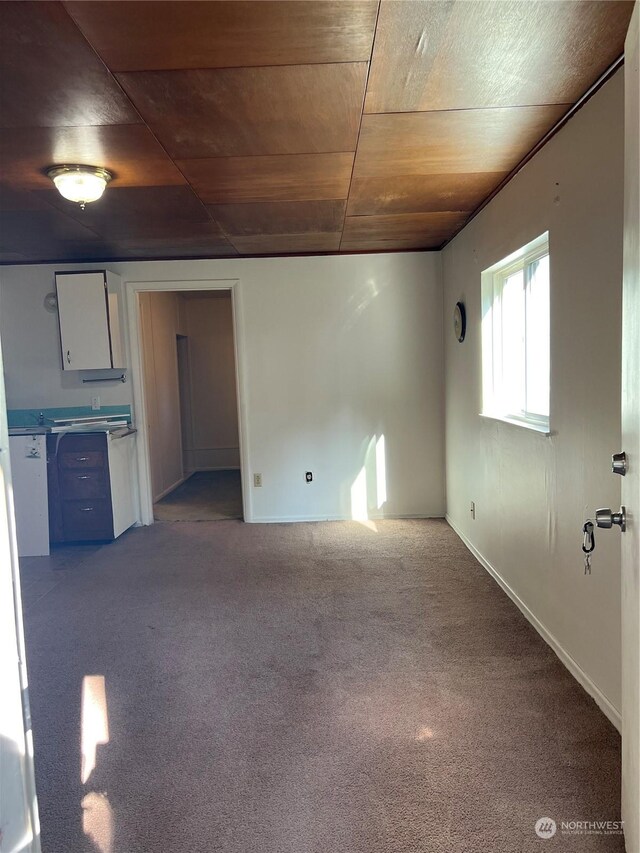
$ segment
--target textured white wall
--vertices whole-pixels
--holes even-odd
[[[239,467],[239,437],[232,307],[230,293],[226,292],[221,298],[192,297],[181,299],[185,320],[186,350],[188,351],[185,381],[187,385],[186,392],[189,401],[183,429],[183,445],[186,471]]]
[[[154,500],[158,500],[182,482],[184,477],[180,409],[180,396],[176,339],[179,329],[179,298],[173,293],[151,293],[140,294],[140,306],[146,409],[153,494]]]
[[[442,343],[442,294],[438,253],[399,253],[326,257],[111,263],[105,265],[128,281],[180,281],[238,279],[242,310],[238,318],[244,347],[247,454],[251,471],[263,474],[263,488],[251,488],[249,503],[253,520],[349,518],[353,515],[436,516],[444,514],[444,441]],[[7,394],[9,408],[88,404],[92,392],[71,376],[68,388],[60,369],[56,317],[45,312],[41,303],[52,284],[55,265],[0,268],[0,328],[7,365]],[[131,402],[131,385],[99,386],[103,404]],[[308,486],[303,479],[306,470],[314,471],[314,482]],[[382,467],[386,467],[386,501],[382,489]],[[65,264],[57,268],[83,268]]]
[[[445,339],[447,483],[448,516],[456,527],[494,568],[617,710],[620,706],[620,531],[598,531],[592,577],[583,576],[581,524],[599,506],[620,506],[620,481],[610,474],[610,455],[620,447],[620,377],[623,163],[623,78],[619,72],[467,227],[443,252]],[[550,231],[551,275],[551,437],[481,417],[481,271],[545,231]],[[466,342],[458,345],[452,330],[453,307],[462,298],[467,305],[468,331]],[[476,521],[469,512],[471,500],[476,502]]]
[[[439,257],[432,254],[399,254],[289,260],[287,276],[279,265],[262,266],[250,280],[244,277],[243,308],[247,350],[252,470],[263,473],[264,488],[253,490],[253,505],[256,518],[348,518],[355,514],[404,516],[444,514],[444,477],[442,349],[441,291]],[[376,470],[382,478],[374,447],[384,442],[386,466],[386,502],[378,509]],[[306,470],[314,472],[314,482],[308,486],[303,479]]]

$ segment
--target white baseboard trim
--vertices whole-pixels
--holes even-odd
[[[446,520],[468,549],[478,561],[493,578],[520,610],[529,622],[552,649],[572,675],[592,698],[618,731],[621,732],[622,724],[620,711],[613,705],[555,637],[535,615],[502,577],[492,564],[488,561],[466,537],[447,513]]]
[[[339,521],[347,522],[352,521],[365,525],[380,521],[391,520],[414,519],[434,519],[432,518],[444,519],[443,513],[437,513],[433,515],[417,514],[403,514],[372,517],[366,520],[353,519],[347,516],[339,515],[299,516],[257,517],[244,520],[248,523],[264,523],[266,524],[308,522]]]
[[[225,471],[230,470],[237,471],[241,470],[239,466],[219,466],[215,467],[199,467],[187,470],[185,479],[195,473],[200,472],[206,472]]]
[[[173,484],[162,492],[156,497],[153,498],[153,503],[156,503],[166,496],[171,492],[177,488],[183,483],[187,480],[189,475],[188,474],[177,480],[174,484]]]

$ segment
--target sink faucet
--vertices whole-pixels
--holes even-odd
[[[44,426],[45,418],[44,413],[41,411],[38,416],[38,423],[40,426]]]

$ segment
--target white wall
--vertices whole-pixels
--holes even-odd
[[[269,279],[259,275],[244,301],[252,424],[252,469],[263,473],[264,488],[253,491],[254,513],[261,518],[278,518],[277,506],[286,517],[351,517],[365,501],[369,516],[441,515],[444,507],[443,478],[442,350],[441,299],[438,256],[423,254],[398,254],[295,261],[289,277],[270,267]],[[387,500],[378,512],[373,486],[375,464],[372,445],[384,436]],[[310,486],[303,481],[305,471],[312,471],[315,479]],[[362,497],[364,467],[367,471],[367,497]],[[262,440],[253,441],[256,424]]]
[[[183,440],[185,471],[240,468],[238,416],[232,308],[230,291],[215,291],[215,299],[208,294],[190,295],[181,299],[185,327],[187,364],[181,390],[187,404],[183,424]]]
[[[54,274],[56,270],[83,269],[97,269],[96,264],[82,265],[62,264],[55,266],[0,267],[0,331],[5,359],[5,375],[7,406],[12,409],[69,406],[90,406],[92,394],[100,394],[102,405],[131,404],[131,386],[117,382],[94,385],[83,385],[82,378],[91,375],[86,372],[62,371],[57,313],[48,313],[44,306],[45,295],[55,290]],[[114,371],[101,371],[95,375],[113,375]]]
[[[184,478],[182,454],[182,444],[176,337],[180,323],[179,318],[179,298],[173,293],[140,293],[140,315],[147,424],[153,496],[155,502],[182,482]]]
[[[242,354],[248,475],[263,473],[263,488],[249,488],[248,519],[349,518],[355,515],[436,516],[444,514],[444,456],[442,340],[442,299],[439,255],[431,252],[323,257],[110,263],[106,266],[129,281],[188,281],[208,279],[238,279],[238,327],[243,348]],[[41,302],[51,288],[55,266],[0,267],[0,328],[7,364],[7,394],[9,408],[87,404],[92,394],[72,377],[68,388],[59,366],[56,317],[45,312]],[[103,404],[131,403],[131,385],[99,386]],[[386,466],[386,501],[378,508],[383,494],[376,481],[376,443],[380,462],[383,436]],[[314,471],[314,482],[308,486],[303,479],[306,470]],[[62,265],[66,268],[95,268],[95,265]]]
[[[617,529],[597,532],[592,577],[583,576],[581,524],[599,506],[619,507],[620,481],[610,474],[610,454],[620,449],[620,376],[623,164],[623,78],[618,72],[443,252],[446,392],[447,497],[449,518],[593,683],[601,701],[620,709],[620,534]],[[550,231],[551,279],[551,437],[518,427],[479,417],[481,407],[480,272],[545,231]],[[468,327],[467,340],[458,345],[452,330],[453,307],[460,298],[467,304]],[[472,521],[469,502],[476,501],[476,519]]]

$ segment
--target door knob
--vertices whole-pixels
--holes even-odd
[[[596,510],[596,523],[599,528],[605,528],[609,529],[614,525],[618,525],[623,533],[626,529],[626,508],[621,505],[619,512],[614,512],[609,508],[601,508]]]
[[[612,454],[612,472],[620,475],[625,476],[627,471],[627,457],[625,452],[620,452]]]

